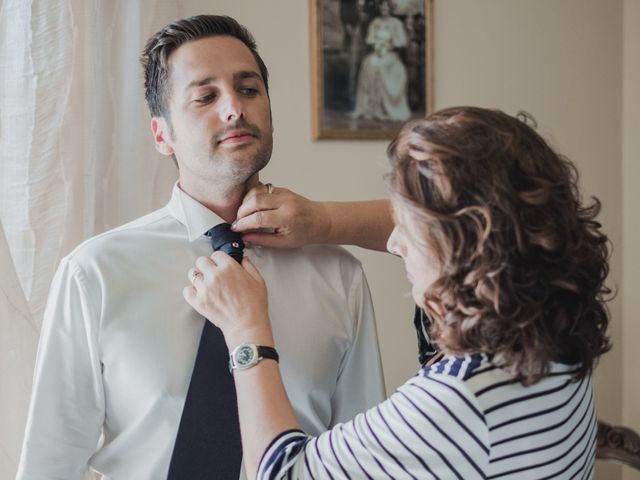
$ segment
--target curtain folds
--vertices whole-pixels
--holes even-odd
[[[177,173],[171,160],[156,153],[149,130],[149,118],[144,99],[139,55],[147,38],[164,24],[185,15],[183,2],[164,0],[0,0],[0,376],[0,425],[4,426],[0,440],[0,478],[13,478],[18,461],[30,389],[38,332],[50,282],[60,259],[83,240],[157,208],[166,202]]]

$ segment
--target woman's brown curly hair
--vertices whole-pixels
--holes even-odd
[[[605,304],[611,292],[604,283],[608,273],[608,240],[595,218],[600,210],[600,203],[595,197],[589,206],[582,203],[577,183],[577,169],[568,159],[554,152],[536,132],[524,122],[498,111],[472,107],[458,107],[438,111],[425,119],[408,123],[387,149],[392,168],[388,182],[395,208],[409,213],[424,233],[424,238],[439,260],[441,275],[425,294],[425,300],[438,306],[430,312],[435,319],[431,329],[432,339],[444,350],[454,354],[484,352],[492,355],[496,363],[512,369],[517,379],[526,384],[534,383],[548,373],[550,361],[579,364],[578,379],[590,373],[599,356],[611,348],[606,332],[610,316]],[[447,313],[438,318],[437,311]]]

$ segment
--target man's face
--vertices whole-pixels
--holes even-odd
[[[249,49],[238,39],[227,36],[215,36],[185,43],[169,56],[169,120],[162,118],[152,119],[152,126],[158,147],[163,154],[175,154],[179,166],[181,183],[219,185],[232,187],[243,184],[268,163],[272,149],[272,129],[269,99],[257,64]]]

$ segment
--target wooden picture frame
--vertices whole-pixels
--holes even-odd
[[[310,23],[312,118],[312,135],[314,139],[392,139],[405,122],[414,118],[422,118],[432,111],[433,89],[432,59],[433,43],[432,0],[310,0]]]

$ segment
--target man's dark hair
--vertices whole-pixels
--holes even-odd
[[[268,70],[257,50],[256,42],[250,32],[231,17],[215,15],[198,15],[179,20],[167,25],[148,40],[141,57],[141,62],[144,69],[145,79],[145,96],[151,115],[155,117],[163,116],[168,119],[169,78],[170,74],[168,60],[170,54],[183,44],[192,41],[213,36],[228,36],[236,38],[245,44],[256,60],[267,92],[268,94]]]

